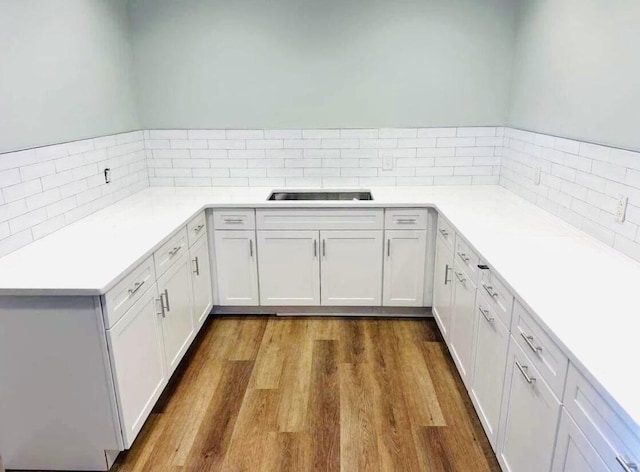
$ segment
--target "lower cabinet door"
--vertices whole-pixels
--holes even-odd
[[[208,241],[205,236],[190,249],[192,269],[191,277],[192,277],[194,316],[196,327],[198,328],[202,325],[209,314],[213,305],[213,297],[212,284],[208,246]]]
[[[515,340],[511,338],[509,348],[500,422],[498,446],[498,459],[504,472],[546,472],[550,470],[561,406],[559,401]]]
[[[169,375],[173,373],[189,346],[195,334],[191,288],[190,261],[186,254],[158,280],[158,288],[160,295],[163,338],[166,363]]]
[[[476,287],[462,268],[456,263],[454,269],[453,305],[451,315],[451,330],[449,338],[449,348],[465,385],[470,388],[472,377],[474,358],[474,331],[476,323],[476,311],[475,307],[476,293]]]
[[[497,436],[500,416],[500,412],[510,333],[507,328],[492,310],[482,294],[478,294],[476,302],[476,336],[474,360],[473,377],[471,384],[470,395],[482,424],[492,447],[495,451],[497,445]]]
[[[571,418],[567,411],[563,407],[556,443],[553,463],[552,472],[610,472],[610,468],[606,465],[583,433]],[[619,471],[624,471],[621,467]]]
[[[385,234],[383,304],[385,306],[405,306],[418,307],[423,306],[426,248],[426,231],[418,230],[386,230]]]
[[[258,258],[260,289],[260,304],[267,306],[309,306],[320,305],[320,252],[318,231],[297,231],[258,231]]]
[[[107,333],[111,361],[116,387],[120,420],[126,449],[131,446],[166,384],[168,377],[165,362],[162,339],[161,316],[158,311],[157,295],[157,287],[154,283]]]
[[[346,306],[380,306],[382,299],[382,249],[383,243],[382,230],[374,231],[341,231],[334,230],[320,232],[322,258],[321,269],[321,305]]]
[[[214,236],[216,269],[219,304],[223,306],[254,306],[259,305],[257,260],[255,234],[254,230],[216,230]]]
[[[433,306],[432,309],[434,317],[441,331],[441,333],[445,341],[449,342],[452,303],[453,287],[453,253],[442,240],[439,235],[436,239],[436,250],[434,272]]]

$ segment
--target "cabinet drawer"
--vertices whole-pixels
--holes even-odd
[[[155,251],[153,256],[155,261],[156,275],[158,278],[176,262],[185,253],[188,248],[188,242],[187,231],[185,227],[184,227],[175,234],[162,246],[156,251]]]
[[[439,214],[437,222],[437,230],[438,236],[442,238],[446,245],[453,251],[455,247],[456,234],[452,226]]]
[[[478,279],[478,271],[479,257],[461,237],[456,238],[455,251],[455,260],[462,263],[465,271],[472,281],[476,283]]]
[[[545,331],[517,301],[514,307],[514,324],[512,328],[512,335],[516,340],[523,350],[527,352],[536,368],[540,371],[544,379],[554,392],[558,398],[562,398],[562,394],[568,366],[568,359],[551,338],[547,335]]]
[[[507,327],[511,327],[511,322],[514,298],[511,293],[497,276],[489,270],[480,270],[480,280],[478,286],[479,290],[486,296],[487,303],[495,313]]]
[[[187,223],[187,228],[189,247],[193,246],[194,243],[199,240],[199,238],[207,232],[206,225],[205,212],[203,211]]]
[[[570,364],[564,400],[564,406],[603,460],[612,471],[624,472],[623,461],[627,464],[629,470],[640,470],[640,433],[631,429],[608,403],[579,371],[574,366]],[[639,469],[633,469],[630,464],[635,464]]]
[[[213,225],[216,230],[223,229],[240,230],[251,229],[255,229],[255,211],[252,209],[248,210],[238,209],[239,210],[230,209],[228,210],[213,210]]]
[[[261,230],[332,230],[370,230],[383,229],[384,223],[383,209],[360,210],[356,209],[340,209],[294,210],[256,210],[257,228]]]
[[[105,323],[107,329],[111,328],[140,297],[152,286],[155,281],[155,272],[154,268],[153,257],[151,256],[129,273],[104,295],[106,307],[106,316]]]
[[[422,230],[427,229],[427,209],[387,209],[385,212],[385,229],[420,229]]]

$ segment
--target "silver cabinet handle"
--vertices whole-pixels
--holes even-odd
[[[134,288],[128,290],[129,296],[131,296],[134,294],[144,285],[145,281],[141,281],[143,282],[137,282],[134,284]]]
[[[388,259],[390,257],[390,253],[391,239],[388,239],[387,242],[387,255]]]
[[[249,239],[249,245],[250,253],[250,257],[253,258],[253,240],[251,239]]]
[[[497,298],[499,295],[493,288],[493,286],[487,285],[487,284],[483,282],[482,285],[483,287],[489,295],[493,298]]]
[[[466,278],[463,275],[463,274],[459,272],[455,272],[455,274],[458,280],[462,283],[466,282]]]
[[[462,260],[466,263],[467,263],[471,260],[470,259],[465,253],[457,252],[457,254],[460,258]]]
[[[537,354],[543,350],[543,348],[534,344],[534,337],[530,335],[528,335],[521,331],[521,335],[529,347],[533,352]]]
[[[165,308],[168,313],[170,310],[169,297],[168,293],[168,289],[165,289],[163,293],[162,295],[161,293],[161,301],[164,294],[164,299],[165,303],[164,310]]]
[[[405,219],[399,218],[395,221],[399,224],[413,224],[417,221],[416,220],[415,218],[407,218]]]
[[[530,384],[531,384],[535,383],[536,379],[535,377],[530,377],[528,373],[527,372],[528,366],[525,366],[521,365],[516,359],[515,363],[517,367],[525,378],[526,382]]]
[[[193,229],[194,234],[195,233],[199,233],[204,227],[204,224],[201,224],[199,225]]]
[[[445,267],[445,278],[444,285],[448,285],[447,284],[452,281],[448,279],[448,276],[450,268],[448,264],[446,264]]]
[[[315,238],[313,241],[314,257],[315,258],[317,258],[317,249],[318,251],[317,241]]]
[[[624,456],[621,455],[616,457],[617,461],[625,472],[637,472],[638,470],[638,466],[636,463],[632,462]]]
[[[243,223],[243,219],[241,218],[225,218],[222,220],[226,223],[237,224]]]
[[[156,299],[156,302],[160,304],[160,312],[156,314],[162,315],[163,319],[164,318],[166,317],[165,308],[163,302],[163,294],[161,294],[159,299]]]
[[[439,229],[439,231],[443,237],[448,238],[449,234],[445,229]]]
[[[488,314],[490,313],[489,310],[485,310],[481,307],[479,307],[479,310],[480,312],[486,320],[487,322],[492,323],[494,322],[494,317],[492,317]]]
[[[323,239],[322,244],[322,251],[323,257],[327,258],[326,257],[326,241],[327,240]]]
[[[171,250],[168,252],[170,256],[171,257],[175,256],[182,248],[182,245],[175,247]]]
[[[195,265],[195,269],[193,272],[198,276],[200,275],[199,268],[199,261],[198,257],[195,257],[192,261]]]

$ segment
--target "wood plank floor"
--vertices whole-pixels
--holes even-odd
[[[387,471],[479,472],[500,470],[469,399],[433,320],[251,317],[218,317],[207,322],[130,451],[121,454],[113,470],[117,472],[158,471]]]

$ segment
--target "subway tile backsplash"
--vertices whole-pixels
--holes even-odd
[[[156,130],[138,131],[15,152],[0,154],[0,257],[148,186],[201,186],[352,187],[493,184],[500,184],[640,262],[640,153],[502,127],[237,130]],[[615,222],[615,207],[620,194],[629,198],[626,222]],[[112,168],[112,183],[104,184],[104,167]],[[538,166],[540,170],[540,184],[534,183]]]

